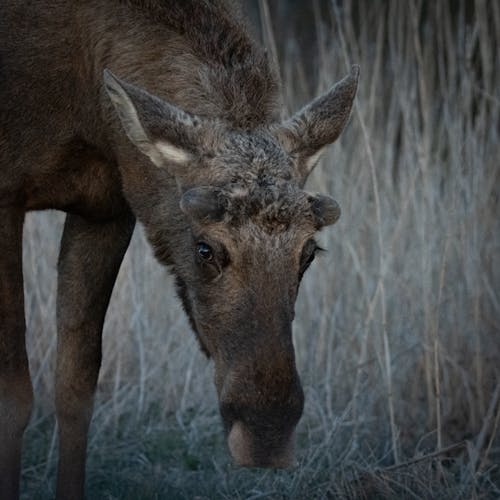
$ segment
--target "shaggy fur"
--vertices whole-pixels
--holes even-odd
[[[213,359],[221,412],[233,457],[241,465],[286,466],[292,459],[292,434],[303,408],[303,395],[295,365],[291,331],[297,287],[316,250],[314,231],[339,219],[339,207],[329,196],[309,194],[301,189],[322,148],[337,139],[348,118],[357,85],[358,68],[334,88],[283,124],[279,121],[281,102],[276,69],[270,66],[264,53],[248,34],[229,2],[201,0],[127,1],[3,0],[0,7],[0,303],[0,499],[18,498],[21,439],[31,411],[32,392],[24,340],[22,256],[22,227],[26,211],[53,208],[67,213],[58,266],[56,406],[59,429],[58,499],[83,498],[86,440],[101,357],[101,334],[109,297],[137,218],[143,224],[158,259],[172,268],[187,314],[205,352]]]

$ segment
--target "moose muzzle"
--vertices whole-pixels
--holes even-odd
[[[284,468],[295,465],[293,438],[294,430],[303,412],[304,396],[294,363],[286,374],[271,371],[267,373],[268,377],[255,377],[255,373],[240,376],[230,387],[225,386],[220,408],[226,429],[229,449],[234,460],[238,465],[246,467],[261,467]]]

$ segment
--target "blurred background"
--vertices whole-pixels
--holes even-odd
[[[141,227],[137,227],[114,291],[104,331],[103,360],[89,444],[87,487],[89,499],[220,498],[499,498],[500,494],[500,213],[500,2],[483,0],[331,0],[243,1],[244,12],[255,35],[279,64],[287,109],[293,112],[347,74],[352,63],[361,65],[360,87],[349,125],[337,143],[329,148],[308,182],[308,188],[332,195],[342,205],[342,219],[318,237],[326,251],[305,275],[298,300],[293,336],[306,396],[305,412],[297,432],[298,468],[286,471],[242,470],[230,465],[217,408],[211,364],[201,354],[175,293],[171,275],[153,259]],[[24,261],[28,348],[37,404],[26,435],[22,486],[24,498],[53,498],[56,459],[56,428],[53,399],[56,336],[55,329],[56,265],[63,215],[55,212],[29,214],[25,226]]]

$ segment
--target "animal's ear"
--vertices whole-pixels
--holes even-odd
[[[199,222],[204,221],[210,221],[214,222],[222,220],[227,208],[228,200],[223,191],[219,188],[208,186],[200,186],[188,190],[181,196],[180,207],[183,213],[192,219]]]
[[[359,73],[359,66],[353,65],[350,74],[333,86],[330,90],[307,105],[288,120],[277,127],[275,134],[282,145],[289,153],[297,155],[299,167],[299,176],[304,182],[318,161],[322,151],[325,146],[334,142],[338,137],[347,123],[357,88]]]
[[[334,199],[329,196],[321,194],[313,194],[308,198],[311,205],[311,209],[315,220],[317,229],[320,229],[325,226],[332,225],[337,222],[341,214],[341,210],[339,204]]]
[[[191,114],[187,113],[138,87],[119,79],[110,71],[106,69],[103,75],[104,86],[113,104],[128,138],[158,167],[165,167],[175,172],[176,168],[184,165],[190,161],[196,152],[196,146],[199,139],[201,124],[201,119]]]

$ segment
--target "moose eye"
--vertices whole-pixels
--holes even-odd
[[[305,261],[305,266],[307,267],[314,261],[315,255],[315,250],[313,250],[309,255]]]
[[[321,250],[321,249],[314,240],[311,239],[306,242],[302,251],[300,266],[299,276],[301,279],[303,275],[313,261],[315,257],[317,251]]]
[[[213,251],[211,247],[207,244],[203,242],[199,242],[196,246],[196,250],[198,257],[202,260],[206,262],[209,262],[213,260]]]

